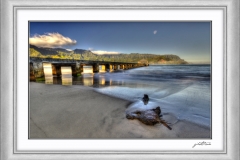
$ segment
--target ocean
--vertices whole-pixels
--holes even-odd
[[[153,66],[143,67],[135,69],[127,70],[120,72],[104,73],[94,74],[93,78],[96,82],[98,81],[100,85],[94,85],[97,92],[108,95],[128,100],[133,102],[126,111],[127,112],[134,110],[138,110],[154,108],[160,106],[164,118],[168,123],[173,124],[180,120],[185,120],[211,128],[211,70],[210,65],[155,65]],[[148,95],[150,100],[146,106],[142,101],[144,94]]]

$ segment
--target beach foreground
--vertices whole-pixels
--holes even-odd
[[[30,91],[29,95],[30,99],[29,111],[30,115],[29,119],[30,139],[60,139],[64,138],[81,139],[131,139],[154,138],[170,139],[195,138],[210,138],[211,133],[209,128],[198,125],[187,121],[179,120],[171,126],[173,130],[169,130],[164,126],[160,124],[152,126],[148,126],[137,120],[128,120],[126,117],[125,111],[132,102],[109,96],[95,92],[93,88],[78,85],[72,86],[52,85],[30,82]]]

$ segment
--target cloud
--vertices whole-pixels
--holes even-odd
[[[112,54],[121,54],[119,52],[107,51],[97,50],[99,51],[90,51],[93,52],[95,54],[101,55]]]
[[[64,37],[64,36],[58,33],[47,33],[43,35],[34,35],[34,36],[29,38],[29,41],[31,45],[34,45],[40,47],[46,47],[53,48],[65,46],[72,45],[74,45],[78,42],[75,40],[73,40],[68,37]]]
[[[154,29],[153,34],[157,34],[157,30],[155,30]]]

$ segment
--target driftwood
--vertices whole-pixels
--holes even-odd
[[[156,107],[155,109],[151,109],[147,110],[137,111],[131,112],[126,114],[126,118],[129,119],[137,119],[143,123],[147,125],[154,125],[158,123],[161,123],[162,124],[170,130],[172,129],[167,123],[166,121],[162,119],[160,113],[161,115],[161,111],[160,107]]]

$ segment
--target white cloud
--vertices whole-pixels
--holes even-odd
[[[95,54],[101,55],[112,54],[121,54],[119,52],[107,51],[97,50],[99,51],[90,51],[93,52]]]
[[[157,30],[155,30],[154,29],[153,34],[157,34]]]
[[[73,51],[70,49],[65,49],[68,51]]]
[[[73,40],[68,37],[64,37],[64,36],[58,33],[47,33],[43,35],[35,35],[32,37],[30,37],[29,41],[31,45],[34,45],[40,47],[47,47],[52,48],[65,46],[70,45],[74,45],[78,42],[75,40]]]

